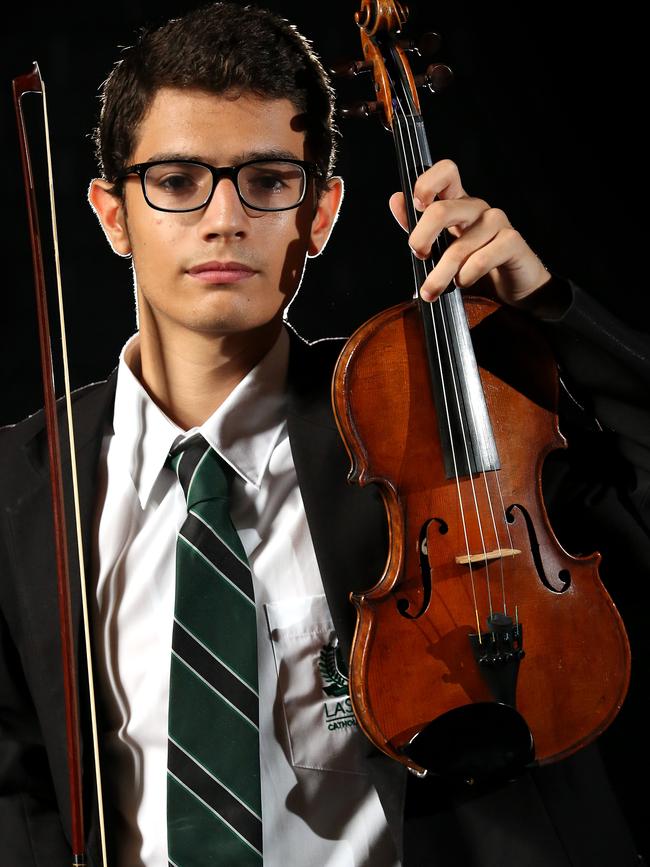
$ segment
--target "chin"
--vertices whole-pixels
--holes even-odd
[[[255,334],[261,336],[270,332],[277,332],[281,325],[282,315],[281,313],[268,320],[251,320],[244,317],[233,316],[228,318],[224,316],[199,318],[191,323],[187,323],[188,329],[208,336],[221,337],[250,335],[252,339]]]

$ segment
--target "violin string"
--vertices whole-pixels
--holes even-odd
[[[455,370],[451,357],[451,351],[448,331],[444,316],[442,316],[443,330],[452,373],[452,377],[463,438],[463,443],[468,469],[468,480],[470,484],[482,550],[485,569],[485,579],[490,617],[493,613],[493,609],[490,576],[489,563],[483,528],[483,522],[481,518],[481,510],[478,503],[478,499],[470,462],[469,452],[464,423],[460,406],[459,394]],[[488,490],[488,502],[490,501]]]
[[[455,480],[469,570],[470,581],[479,641],[481,634],[480,620],[466,520],[455,449],[446,387],[444,377],[440,342],[431,304],[430,303],[432,325],[436,349],[444,407],[450,441]],[[399,98],[396,94],[394,105],[402,114],[414,167],[416,163],[415,153],[406,114]],[[407,188],[403,193],[413,198],[413,189],[415,182],[410,173],[408,160],[405,160],[405,170],[407,178]],[[406,153],[403,134],[399,122],[393,125],[400,137],[402,150]],[[453,367],[450,362],[457,404],[458,397]],[[423,159],[418,144],[418,152],[420,159],[420,165],[423,166]],[[423,262],[423,267],[426,272],[431,263]],[[465,440],[465,434],[461,415],[461,429]],[[447,351],[449,354],[449,346],[447,341]],[[465,449],[467,455],[467,445],[465,441]]]
[[[55,204],[51,150],[45,83],[41,79],[43,108],[45,125],[45,138],[49,185],[50,207],[53,237],[59,320],[61,335],[65,397],[71,466],[71,477],[74,506],[76,536],[78,552],[87,675],[88,683],[94,763],[96,780],[98,816],[103,867],[107,867],[107,860],[101,770],[99,758],[99,747],[89,619],[86,588],[85,565],[81,523],[81,515],[76,458],[76,451],[73,421],[66,332]]]
[[[490,516],[490,521],[494,534],[496,550],[502,550],[487,472],[483,465],[480,470],[485,490],[485,494]],[[486,568],[486,586],[489,603],[490,615],[493,615],[492,595],[486,548],[484,538],[479,506],[476,505],[478,522]],[[500,581],[501,597],[504,614],[507,614],[507,604],[503,558],[500,554],[498,558]],[[495,469],[493,472],[497,483],[504,525],[508,536],[510,550],[514,549],[508,525],[499,482],[499,470]],[[471,416],[474,431],[479,432],[475,409],[471,400],[467,402]],[[476,504],[476,492],[471,474],[470,480],[475,503]],[[445,337],[448,341],[447,328],[443,317],[443,325],[445,332]],[[469,467],[469,457],[467,456],[468,465]]]
[[[512,563],[516,555],[513,541],[510,529],[510,525],[508,521],[500,482],[500,475],[501,469],[495,471],[494,475],[500,502],[504,525],[508,538],[509,548],[511,553],[508,560]],[[501,577],[502,581],[502,594],[504,609],[504,614],[507,614],[507,609],[505,583],[503,568],[502,569]]]
[[[493,505],[488,476],[485,467],[482,467],[481,472],[485,489],[486,499],[490,514],[490,520],[494,533],[496,549],[499,551],[503,550],[499,533]],[[508,537],[510,552],[514,549],[505,512],[505,509],[499,481],[499,475],[500,469],[495,469],[493,472],[497,485],[501,507],[501,512]],[[501,597],[503,609],[503,613],[507,615],[507,604],[503,556],[499,554],[499,562]],[[474,407],[471,401],[468,401],[473,424],[475,430],[478,430],[476,416]],[[490,614],[492,614],[491,597],[490,589],[488,584],[488,591],[490,602]],[[509,555],[510,561],[514,556],[513,554]]]
[[[459,476],[452,432],[446,388],[443,375],[442,359],[435,320],[432,321],[442,392],[445,415],[449,434],[457,493],[467,555],[476,616],[479,623],[478,610],[469,545],[462,494],[459,482]],[[403,194],[413,196],[414,179],[411,175],[409,164],[406,160],[404,165],[407,183]],[[398,122],[394,124],[394,129],[398,134],[402,151],[406,153],[404,138],[400,124]],[[395,94],[395,106],[402,112],[407,130],[406,116],[399,97]],[[409,134],[409,146],[414,166],[415,164],[415,155],[411,139]],[[417,270],[415,257],[412,256],[414,274],[417,283]],[[426,271],[426,263],[422,262],[423,266]],[[412,200],[413,208],[415,213],[414,203]]]
[[[491,523],[494,534],[496,549],[501,552],[502,547],[493,505],[489,481],[486,469],[482,466],[481,471]],[[504,614],[507,614],[507,605],[503,556],[499,555],[498,561],[499,565],[501,597]],[[511,551],[514,550],[505,511],[499,480],[499,470],[495,469],[493,473],[497,483],[502,513]],[[479,431],[474,405],[470,399],[468,404],[474,430]],[[489,576],[486,565],[486,573],[487,589],[491,616],[493,614],[492,597]],[[509,555],[511,559],[515,555]]]
[[[452,380],[455,400],[461,428],[462,443],[469,472],[469,479],[476,518],[481,543],[486,574],[486,587],[490,616],[493,612],[489,565],[481,516],[474,480],[471,471],[471,464],[469,454],[468,438],[466,434],[464,419],[460,404],[460,393],[456,369],[453,362],[447,325],[444,315],[441,316],[442,327]],[[417,136],[415,136],[420,166],[424,167],[423,156]],[[436,331],[433,302],[429,306],[434,333]],[[409,132],[409,141],[414,161],[413,147],[411,137]],[[425,271],[431,267],[430,262],[424,262]],[[409,129],[408,120],[405,116],[407,132]],[[453,447],[453,438],[450,431],[450,439]],[[442,304],[442,298],[437,302]],[[476,430],[475,417],[474,426]]]
[[[486,585],[490,612],[491,616],[493,612],[491,589],[487,555],[483,530],[473,479],[470,472],[470,480],[483,551],[486,570]],[[468,467],[470,466],[467,444],[462,414],[460,409],[455,367],[451,362],[451,355],[447,325],[443,315],[442,322],[450,363],[462,433]],[[502,550],[486,469],[482,467],[482,474],[494,537],[497,550]],[[513,551],[513,545],[509,527],[505,513],[505,508],[498,476],[498,470],[494,470],[496,478],[504,524],[509,542],[509,549]],[[502,602],[504,614],[507,613],[507,607],[503,561],[503,557],[499,555],[500,582]],[[474,430],[478,431],[476,415],[472,402],[468,400]],[[416,134],[416,141],[421,166],[425,167],[418,139]],[[404,116],[406,128],[408,132],[408,119],[398,98],[396,99]],[[409,133],[409,141],[413,158],[415,162],[411,137]],[[435,323],[433,319],[433,307],[431,307],[432,322],[435,330]]]

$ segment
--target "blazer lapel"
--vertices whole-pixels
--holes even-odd
[[[332,619],[346,659],[349,658],[356,620],[355,610],[349,599],[350,592],[363,590],[374,586],[382,575],[386,559],[388,541],[385,508],[376,487],[371,485],[364,488],[346,483],[350,461],[337,429],[331,406],[330,392],[333,367],[342,345],[340,341],[325,341],[312,345],[305,344],[290,330],[291,342],[289,374],[288,430],[297,477]],[[383,806],[400,860],[403,847],[403,822],[407,775],[404,767],[372,747],[369,742],[368,769]]]
[[[350,469],[350,461],[337,429],[330,402],[330,385],[333,366],[341,346],[339,340],[307,346],[292,335],[289,372],[288,430],[298,481],[315,550],[334,624],[345,651],[348,656],[355,624],[355,610],[349,599],[350,593],[372,587],[382,574],[386,558],[387,542],[385,511],[379,493],[371,486],[363,489],[345,482]]]
[[[22,453],[24,484],[21,498],[7,510],[17,574],[18,609],[24,620],[21,626],[21,654],[42,728],[56,793],[66,834],[70,839],[70,815],[62,667],[60,647],[59,615],[46,430],[42,427],[24,444]],[[106,423],[110,423],[116,378],[114,373],[109,381],[83,389],[74,394],[74,411],[77,467],[86,576],[91,576],[91,548],[96,476],[101,442]],[[94,799],[91,742],[88,736],[88,704],[81,610],[80,580],[69,457],[63,457],[63,467],[74,648],[77,662],[83,764],[86,800]],[[67,455],[68,443],[67,429],[62,429],[66,410],[60,405],[59,413],[62,454]]]

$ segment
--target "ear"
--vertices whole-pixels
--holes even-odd
[[[121,256],[127,256],[132,252],[128,231],[124,201],[118,196],[111,193],[112,184],[102,179],[94,179],[90,185],[88,193],[88,200],[97,217],[114,252]]]
[[[343,180],[339,176],[329,179],[327,188],[319,197],[311,226],[308,253],[308,257],[315,257],[322,252],[328,240],[340,209],[344,191]]]

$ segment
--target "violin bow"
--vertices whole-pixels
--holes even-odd
[[[59,317],[62,346],[65,398],[79,570],[89,696],[100,837],[103,867],[107,867],[103,804],[92,659],[78,488],[73,418],[59,253],[49,130],[45,87],[38,65],[35,61],[30,72],[12,80],[27,204],[34,275],[46,428],[47,433],[57,572],[57,587],[65,701],[66,737],[71,814],[72,867],[86,867],[79,715],[79,700],[71,608],[71,586],[68,555],[60,440],[58,429],[53,365],[47,299],[35,188],[22,103],[23,96],[30,93],[41,94],[43,111]]]

